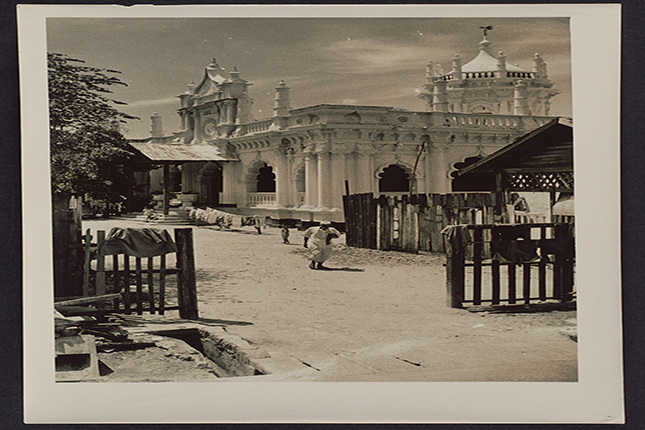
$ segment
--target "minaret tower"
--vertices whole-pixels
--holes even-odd
[[[520,115],[548,115],[550,99],[559,93],[548,78],[545,61],[537,54],[533,55],[532,69],[524,69],[509,63],[503,51],[493,54],[492,43],[488,38],[488,32],[493,30],[493,26],[482,26],[483,38],[478,44],[479,52],[475,58],[463,65],[460,56],[456,54],[452,60],[452,70],[448,73],[443,73],[439,64],[435,64],[430,60],[426,67],[426,81],[424,86],[425,92],[419,93],[419,97],[426,100],[429,111],[487,114]]]

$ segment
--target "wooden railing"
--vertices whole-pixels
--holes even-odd
[[[523,224],[521,225],[461,225],[451,227],[458,230],[449,232],[450,237],[447,241],[446,278],[448,294],[448,306],[459,309],[466,305],[475,306],[487,303],[493,305],[506,304],[510,305],[519,304],[529,305],[533,303],[550,301],[567,302],[574,300],[574,274],[575,260],[574,231],[573,224]]]
[[[97,243],[92,243],[89,228],[84,237],[84,257],[82,297],[68,302],[73,303],[93,303],[99,308],[103,308],[111,312],[130,314],[134,312],[142,316],[143,312],[164,314],[168,310],[179,310],[179,318],[198,319],[198,314],[192,229],[174,229],[177,251],[175,255],[169,254],[146,258],[142,258],[124,254],[104,255],[102,251],[106,236],[105,231],[97,231]],[[167,255],[175,259],[175,267],[168,267]]]

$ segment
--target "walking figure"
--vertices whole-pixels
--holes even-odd
[[[281,228],[281,236],[284,244],[290,244],[289,237],[290,233],[288,228],[286,225],[282,225]]]
[[[310,250],[309,260],[310,260],[309,269],[324,270],[329,269],[322,264],[331,257],[333,250],[331,240],[340,236],[340,232],[331,226],[331,222],[320,222],[322,223],[318,226],[311,227],[304,232],[304,247]]]

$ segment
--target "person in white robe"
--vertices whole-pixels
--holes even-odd
[[[333,252],[332,239],[340,237],[340,232],[336,229],[332,227],[330,222],[323,222],[318,226],[311,227],[304,232],[304,247],[309,249],[309,259],[310,261],[309,268],[316,270],[324,270],[329,269],[322,264],[331,257]]]

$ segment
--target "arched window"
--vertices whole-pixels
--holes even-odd
[[[256,192],[275,192],[276,190],[275,173],[273,173],[273,168],[265,163],[262,167],[259,168],[258,173],[256,177]]]
[[[409,192],[409,175],[401,166],[393,164],[387,167],[379,175],[379,192]]]
[[[481,155],[476,155],[478,156],[470,157],[466,158],[463,162],[458,162],[453,165],[453,166],[456,170],[454,171],[450,174],[452,178],[456,177],[459,170],[463,169],[475,163],[483,158],[485,158]]]

